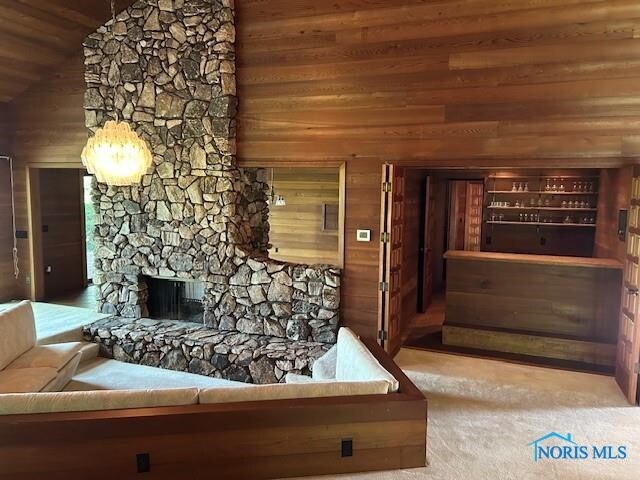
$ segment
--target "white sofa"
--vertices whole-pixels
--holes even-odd
[[[77,375],[73,376],[81,359],[82,344],[78,342],[43,346],[36,346],[30,302],[22,302],[15,307],[0,313],[0,391],[0,415],[104,410],[208,404],[286,399],[385,394],[398,391],[398,380],[385,370],[354,333],[346,328],[340,328],[337,344],[313,364],[313,377],[288,376],[286,384],[254,385],[212,378],[101,359],[85,360]],[[66,387],[77,391],[59,391]],[[110,379],[117,376],[126,378]]]
[[[34,318],[30,302],[24,301],[0,312],[0,393],[20,393],[48,391],[59,391],[65,386],[74,374],[82,356],[83,343],[79,342],[71,342],[48,345],[37,345]]]

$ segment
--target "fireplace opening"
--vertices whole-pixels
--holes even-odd
[[[179,320],[191,322],[202,323],[203,319],[204,309],[202,301],[204,295],[205,287],[203,282],[174,280],[175,279],[166,279],[147,277],[146,280],[148,287],[148,303],[149,317],[153,319],[166,320]]]

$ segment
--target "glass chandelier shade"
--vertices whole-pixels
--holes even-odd
[[[128,123],[110,120],[89,139],[81,155],[82,161],[90,174],[94,174],[99,182],[115,186],[125,186],[139,184],[143,175],[147,173],[152,163],[152,155],[145,141],[140,138],[130,127]]]

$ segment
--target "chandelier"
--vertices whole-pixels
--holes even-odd
[[[115,186],[123,186],[139,184],[143,175],[145,175],[152,163],[152,155],[147,145],[127,123],[119,121],[117,111],[115,111],[116,119],[107,121],[103,127],[97,130],[94,136],[89,139],[81,154],[82,161],[90,174],[94,174],[99,182]],[[113,24],[115,24],[115,9],[114,0],[111,0],[111,9]],[[115,98],[116,88],[114,85],[114,110],[116,105]]]
[[[148,170],[152,163],[152,157],[147,145],[130,127],[127,123],[110,120],[91,137],[84,148],[81,158],[89,174],[94,174],[99,182],[117,186],[131,185],[140,183],[142,177]]]

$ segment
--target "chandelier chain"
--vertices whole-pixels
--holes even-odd
[[[117,94],[117,90],[119,79],[119,74],[118,76],[118,80],[113,86],[113,110],[115,117],[116,122],[119,122],[119,117],[116,104]],[[115,0],[110,0],[111,13],[112,17],[112,23],[111,27],[112,33],[115,37],[116,12]]]

